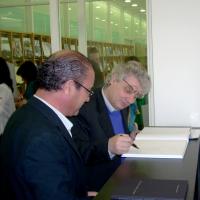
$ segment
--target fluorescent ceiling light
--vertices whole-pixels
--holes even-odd
[[[137,4],[132,4],[131,6],[133,7],[137,7],[139,5]]]
[[[21,19],[17,19],[8,17],[1,17],[1,20],[5,20],[17,22],[21,22],[22,20]]]
[[[125,0],[124,2],[126,3],[130,3],[132,1],[130,0]]]
[[[147,10],[143,9],[140,9],[140,12],[145,12]]]

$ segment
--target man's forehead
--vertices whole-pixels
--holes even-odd
[[[128,75],[124,77],[125,79],[126,80],[127,80],[132,87],[138,87],[136,88],[141,89],[141,86],[139,81],[137,77],[131,74]]]

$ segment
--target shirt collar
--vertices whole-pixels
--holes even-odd
[[[103,87],[102,90],[101,90],[104,101],[108,110],[111,112],[117,111],[111,104],[105,94],[103,90]]]

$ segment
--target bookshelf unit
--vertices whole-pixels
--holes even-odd
[[[13,57],[12,54],[11,49],[12,51],[11,42],[11,32],[5,31],[1,32],[0,33],[0,56],[11,62]]]
[[[42,36],[40,35],[33,35],[33,60],[36,61],[34,62],[38,64],[42,63]]]
[[[8,61],[15,64],[19,65],[26,60],[31,60],[36,64],[41,64],[45,59],[51,55],[51,41],[50,36],[46,35],[42,35],[30,33],[11,32],[9,31],[0,30],[0,56],[1,56]]]
[[[11,32],[11,46],[12,52],[11,50],[12,57],[12,61],[13,59],[16,60],[16,62],[20,62],[23,58],[23,48],[22,33],[15,33]]]
[[[22,36],[22,42],[23,56],[24,60],[28,60],[29,58],[31,61],[34,56],[33,49],[34,49],[33,46],[33,34],[23,33]]]
[[[8,61],[15,64],[19,65],[26,60],[32,60],[36,64],[40,64],[51,55],[51,40],[50,36],[46,35],[42,35],[31,33],[27,33],[13,32],[0,30],[0,56],[4,57]],[[89,46],[93,46],[97,48],[99,52],[103,70],[104,74],[105,74],[111,70],[113,66],[124,61],[125,57],[135,55],[135,45],[129,45],[115,44],[102,42],[92,41],[88,41],[87,44]],[[68,49],[78,51],[78,39],[72,38],[62,37],[62,49]]]
[[[42,35],[41,38],[41,46],[42,56],[42,60],[44,60],[48,58],[51,54],[51,40],[50,36]]]
[[[135,46],[133,45],[126,45],[109,43],[105,43],[93,41],[88,41],[88,46],[92,46],[97,48],[99,52],[105,74],[107,74],[113,67],[115,65],[119,63],[122,63],[127,56],[131,56],[135,55]]]
[[[78,39],[74,38],[70,38],[62,37],[62,49],[67,49],[71,50],[78,51]]]

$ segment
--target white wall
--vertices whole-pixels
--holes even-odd
[[[153,79],[153,85],[150,97],[150,125],[163,126],[193,126],[200,127],[200,11],[199,13],[200,5],[200,0],[149,0],[148,3],[149,8],[148,12],[149,28],[149,72]]]

